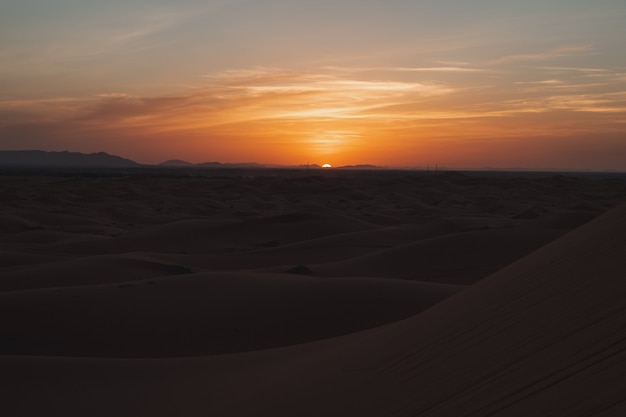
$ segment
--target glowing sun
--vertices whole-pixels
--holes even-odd
[[[322,165],[322,168],[330,168],[333,166],[330,164],[326,163]]]

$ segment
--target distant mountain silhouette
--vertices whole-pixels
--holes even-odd
[[[349,165],[337,167],[337,168],[341,169],[362,170],[382,169],[383,167],[367,164],[360,164],[358,165]]]
[[[267,167],[267,166],[253,162],[243,163],[232,163],[210,162],[204,162],[206,163],[201,163],[194,165],[198,167],[209,168],[263,168]]]
[[[159,166],[170,167],[189,167],[194,166],[194,164],[190,162],[184,160],[180,160],[175,159],[171,160],[168,160],[163,162],[159,164]]]
[[[0,151],[0,167],[27,167],[31,168],[36,167],[99,167],[139,167],[141,165],[131,160],[108,154],[103,152],[87,154],[76,152],[51,152],[36,150],[28,150],[24,151]]]
[[[68,151],[54,152],[35,150],[18,150],[14,151],[0,151],[0,167],[27,168],[109,168],[170,167],[193,168],[213,168],[218,169],[225,168],[248,169],[278,168],[301,169],[322,169],[320,165],[316,164],[298,165],[286,165],[264,164],[253,162],[231,163],[214,161],[195,164],[184,160],[172,159],[163,162],[157,165],[144,165],[128,159],[102,152],[88,154]],[[373,165],[350,165],[335,167],[341,169],[366,170],[384,168]]]
[[[222,168],[256,169],[269,168],[307,169],[322,169],[322,166],[317,164],[295,165],[260,164],[262,163],[250,162],[234,163],[213,161],[194,164],[183,160],[169,160],[159,164],[158,166],[168,167],[213,168],[217,169]],[[334,167],[337,169],[356,170],[363,170],[386,169],[384,167],[366,164],[360,165],[351,165]]]

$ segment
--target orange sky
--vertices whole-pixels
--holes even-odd
[[[369,0],[364,8],[350,1],[312,3],[269,1],[265,6],[250,2],[208,2],[214,6],[205,10],[190,0],[170,9],[167,1],[152,9],[129,10],[127,26],[119,22],[119,13],[85,9],[82,16],[63,15],[69,30],[41,14],[39,26],[49,32],[47,37],[25,36],[2,49],[9,65],[0,71],[0,83],[8,87],[0,100],[0,148],[86,151],[105,151],[150,164],[173,158],[193,161],[256,162],[294,165],[307,163],[362,164],[414,167],[437,164],[456,168],[505,167],[626,170],[626,58],[619,41],[626,5],[606,0],[606,12],[558,1],[547,11],[534,1],[522,12],[511,4],[467,10],[467,17],[452,15],[445,6],[460,6],[460,2],[426,2],[421,6],[401,1],[384,2]],[[112,25],[92,27],[75,23],[96,16]],[[12,24],[4,30],[17,39],[31,28]],[[253,18],[256,13],[267,13],[264,27]],[[315,35],[311,19],[326,30]],[[30,13],[15,6],[12,12],[18,17]],[[423,29],[412,28],[426,13]],[[338,17],[332,19],[325,15],[333,6]],[[210,37],[206,24],[222,36]]]

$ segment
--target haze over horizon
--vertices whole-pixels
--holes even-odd
[[[52,151],[107,152],[150,165],[170,159],[231,162],[253,161],[270,164],[296,165],[310,163],[340,165],[422,166],[428,163],[451,167],[512,167],[626,171],[626,55],[624,51],[626,4],[621,0],[492,1],[322,0],[282,0],[146,1],[11,0],[0,6],[0,87],[0,149],[39,149]]]

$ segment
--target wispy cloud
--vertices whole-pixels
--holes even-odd
[[[39,36],[29,36],[30,42],[26,43],[18,48],[8,44],[3,54],[6,55],[11,66],[30,73],[36,68],[40,70],[59,67],[69,71],[78,62],[111,58],[117,60],[121,58],[114,55],[130,49],[136,53],[138,49],[152,47],[157,37],[168,31],[180,28],[183,24],[202,13],[203,9],[184,7],[173,9],[155,7],[149,10],[128,9],[122,20],[118,12],[114,17],[103,12],[97,19],[93,17],[89,20],[68,20],[66,29],[52,31],[50,36],[44,38],[45,31]]]
[[[373,72],[375,71],[380,72],[417,73],[422,72],[445,73],[449,72],[472,73],[477,73],[492,72],[493,70],[489,69],[469,67],[470,66],[450,65],[448,66],[435,66],[413,67],[403,67],[399,66],[393,67],[349,67],[327,66],[325,69],[336,71],[344,71],[349,73],[362,72]]]
[[[70,122],[103,126],[132,126],[159,131],[164,129],[197,130],[235,123],[290,120],[295,123],[330,123],[340,120],[368,119],[372,121],[415,120],[469,117],[490,117],[524,111],[566,110],[595,112],[623,110],[622,97],[613,93],[625,86],[618,80],[602,82],[582,82],[580,78],[554,78],[512,82],[516,88],[504,94],[498,84],[473,85],[469,87],[434,81],[403,81],[383,79],[362,79],[361,67],[353,71],[359,78],[349,75],[346,68],[324,68],[320,71],[302,72],[277,68],[257,67],[204,74],[205,85],[179,94],[157,97],[141,97],[123,93],[104,93],[88,98],[73,98],[62,97],[38,100],[15,100],[0,102],[0,110],[15,112]],[[517,95],[516,100],[510,100],[507,95]],[[397,68],[391,67],[388,73],[393,73]]]
[[[559,85],[564,83],[564,81],[555,79],[548,79],[550,80],[530,81],[518,81],[514,82],[514,84],[521,85]]]
[[[592,45],[586,44],[582,44],[580,45],[568,45],[550,49],[535,53],[515,54],[503,56],[491,62],[493,64],[505,63],[512,62],[529,61],[548,60],[560,57],[585,54],[586,55],[593,53],[593,49]]]
[[[587,127],[614,131],[626,114],[625,82],[619,79],[621,72],[600,80],[585,77],[590,71],[553,73],[551,69],[525,73],[526,81],[500,81],[501,74],[485,73],[479,83],[433,81],[434,72],[408,71],[409,77],[394,78],[398,67],[386,68],[386,72],[367,73],[359,69],[325,67],[315,71],[300,71],[284,68],[254,67],[203,74],[202,85],[176,94],[148,97],[121,92],[105,92],[87,97],[59,97],[36,100],[0,100],[0,130],[7,136],[23,139],[42,132],[78,137],[138,138],[154,141],[158,138],[175,138],[196,143],[219,140],[220,146],[236,148],[238,143],[254,143],[258,146],[311,149],[321,153],[359,147],[370,150],[384,143],[383,137],[393,137],[408,141],[413,137],[477,137],[481,135],[507,137],[559,132],[572,134],[584,118]],[[528,121],[538,115],[546,115],[539,120]]]
[[[580,66],[579,67],[565,66],[538,66],[534,69],[555,73],[583,73],[587,75],[599,75],[611,73],[609,69],[603,68],[584,67]]]
[[[158,10],[142,15],[136,17],[132,25],[111,32],[108,36],[112,44],[122,44],[132,42],[163,32],[183,23],[186,20],[194,16],[194,12],[182,10]]]

